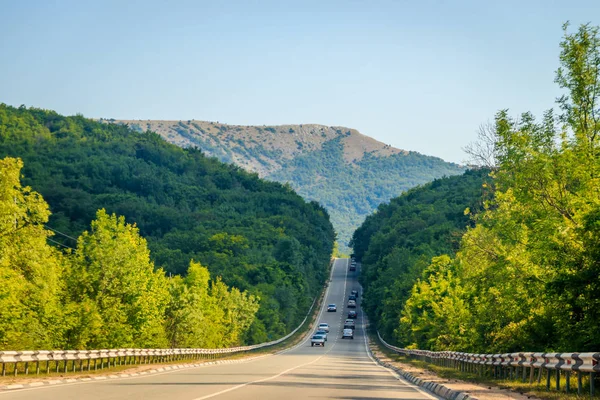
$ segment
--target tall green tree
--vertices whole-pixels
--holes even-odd
[[[99,210],[96,218],[91,225],[91,231],[85,231],[79,239],[69,279],[69,290],[73,300],[84,307],[85,318],[79,321],[85,325],[78,328],[86,334],[79,333],[73,345],[77,347],[97,348],[128,347],[163,347],[167,344],[163,323],[163,317],[168,300],[167,281],[161,268],[155,271],[145,239],[140,236],[137,226],[125,223],[125,218],[107,214],[105,210]]]
[[[427,270],[429,274],[416,284],[404,306],[403,317],[399,322],[400,339],[411,345],[439,349],[454,349],[461,346],[463,351],[486,352],[502,352],[522,350],[545,351],[594,351],[600,344],[598,325],[600,318],[600,242],[599,229],[600,191],[598,141],[600,110],[600,29],[584,24],[573,34],[565,23],[560,56],[561,67],[557,70],[556,81],[567,93],[558,100],[562,113],[558,119],[551,110],[538,122],[531,113],[524,113],[518,118],[511,118],[505,110],[497,113],[494,132],[494,156],[497,163],[493,176],[494,198],[486,202],[484,211],[474,217],[475,226],[465,233],[454,261],[450,263],[454,276],[440,276],[434,264]],[[458,337],[448,341],[457,328],[434,307],[435,303],[451,305],[471,316],[464,327],[468,340],[462,343]]]
[[[63,344],[64,326],[61,299],[64,293],[62,278],[64,258],[55,248],[48,245],[47,240],[54,233],[44,228],[50,214],[47,204],[41,196],[30,188],[22,185],[20,179],[23,164],[21,160],[13,158],[0,159],[0,349],[23,349],[54,348]]]
[[[240,292],[237,288],[228,289],[219,278],[211,283],[208,269],[195,262],[191,262],[189,267],[187,276],[183,278],[176,276],[169,280],[170,299],[166,312],[166,330],[171,347],[190,347],[211,348],[236,346],[242,344],[243,335],[248,330],[254,319],[259,306],[257,297]]]

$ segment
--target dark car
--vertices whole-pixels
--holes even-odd
[[[352,290],[351,293],[351,295],[358,296],[358,290]]]
[[[356,301],[356,299],[357,299],[355,295],[350,295],[349,298],[349,300],[353,300]]]
[[[357,312],[354,310],[350,310],[348,313],[348,318],[351,319],[356,319],[357,317]]]

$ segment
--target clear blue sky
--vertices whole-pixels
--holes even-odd
[[[600,1],[480,1],[338,1],[330,0],[308,1],[20,1],[0,0],[0,102],[53,109],[64,114],[82,113],[86,116],[129,119],[200,119],[236,124],[316,123],[351,127],[388,144],[458,162],[466,159],[461,148],[474,138],[478,126],[504,107],[515,113],[530,110],[538,114],[551,106],[559,92],[554,82],[563,22],[600,24]]]

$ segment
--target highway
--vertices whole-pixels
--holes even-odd
[[[351,290],[359,288],[356,277],[357,272],[348,272],[348,259],[337,259],[333,265],[332,278],[317,322],[327,322],[331,328],[325,347],[310,347],[310,334],[296,346],[278,353],[238,363],[212,365],[136,377],[99,381],[83,382],[10,391],[0,393],[0,400],[59,399],[63,400],[80,399],[147,399],[201,400],[206,399],[312,399],[435,399],[437,398],[400,379],[390,371],[376,364],[367,353],[364,325],[359,305],[354,339],[341,339],[343,322],[347,316],[346,302]],[[326,312],[328,303],[337,303],[338,312]]]

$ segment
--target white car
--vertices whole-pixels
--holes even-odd
[[[315,345],[324,347],[325,343],[325,336],[323,335],[313,335],[311,339],[311,347],[315,346]]]
[[[343,329],[342,338],[342,339],[347,338],[353,339],[354,332],[353,329],[346,328],[348,329]]]
[[[318,330],[320,330],[324,331],[328,333],[329,331],[329,325],[326,323],[320,323],[318,327]]]
[[[327,308],[327,311],[330,312],[336,312],[337,310],[336,304],[329,304]]]

